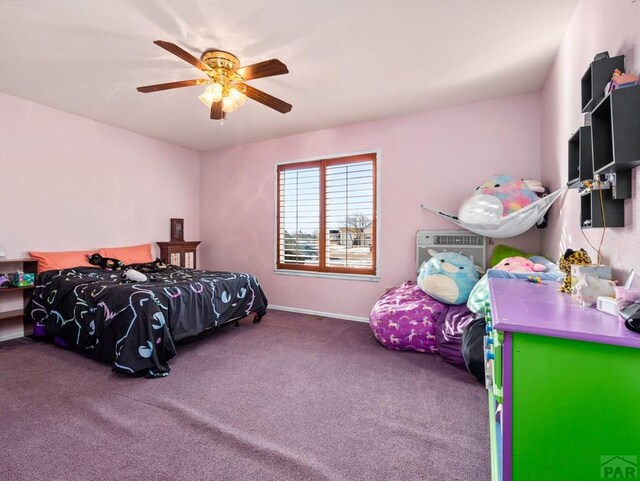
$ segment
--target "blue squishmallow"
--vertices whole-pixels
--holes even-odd
[[[418,286],[431,297],[444,303],[458,305],[466,303],[473,288],[479,279],[479,269],[470,258],[456,252],[447,252],[439,253],[433,250],[428,251],[433,257],[422,265],[418,277]]]

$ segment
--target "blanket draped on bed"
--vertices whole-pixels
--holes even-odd
[[[267,300],[256,278],[250,274],[185,269],[170,266],[166,269],[147,273],[148,281],[141,283],[133,283],[121,278],[121,272],[82,267],[44,272],[39,276],[37,285],[27,310],[33,320],[44,324],[49,335],[58,336],[75,348],[88,352],[99,359],[112,363],[115,371],[133,374],[157,375],[169,372],[167,361],[176,355],[175,343],[231,321],[256,313],[259,320],[266,312]]]

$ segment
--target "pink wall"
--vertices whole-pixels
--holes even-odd
[[[144,243],[169,239],[169,218],[174,217],[185,218],[185,238],[197,239],[199,235],[199,153],[0,93],[0,189],[0,246],[4,247],[8,257],[21,257],[29,250],[71,250]],[[0,327],[0,337],[7,337],[8,328],[4,322]],[[0,298],[0,311],[14,307],[6,307],[6,295]]]
[[[201,207],[200,230],[202,243],[200,254],[201,265],[206,268],[224,270],[249,271],[257,275],[271,304],[366,318],[376,299],[389,287],[415,277],[415,234],[417,230],[432,228],[451,229],[455,226],[422,209],[419,205],[426,203],[455,213],[460,202],[482,180],[492,173],[507,173],[519,177],[540,178],[540,93],[522,95],[310,133],[208,152],[201,155],[200,184]],[[274,167],[276,162],[380,148],[382,153],[380,213],[381,233],[381,280],[377,282],[287,276],[274,273]],[[540,231],[534,230],[508,243],[529,251],[540,249]]]
[[[561,45],[553,67],[545,84],[542,95],[542,179],[554,189],[567,182],[567,142],[569,137],[583,122],[580,105],[580,80],[596,53],[608,51],[611,56],[626,55],[626,70],[637,74],[640,68],[640,2],[600,0],[582,0],[579,4]],[[640,224],[633,214],[640,212],[640,194],[637,189],[640,173],[640,169],[635,169],[633,177],[632,199],[625,201],[625,228],[607,229],[603,248],[604,262],[613,266],[618,278],[623,279],[630,267],[640,270],[640,255],[638,251],[638,240],[640,236]],[[586,248],[595,261],[596,254],[588,245],[579,228],[579,197],[575,191],[570,191],[555,205],[550,217],[550,227],[543,237],[543,251],[554,260],[567,248]],[[602,229],[587,229],[583,232],[597,248],[602,234]]]

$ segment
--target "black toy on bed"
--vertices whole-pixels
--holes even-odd
[[[120,259],[110,258],[104,257],[97,253],[95,253],[88,257],[88,262],[93,265],[98,266],[104,269],[109,270],[121,270],[126,266]]]
[[[131,268],[143,273],[147,273],[161,271],[166,270],[169,266],[161,259],[156,257],[156,258],[153,262],[145,263],[137,263],[128,265],[127,267]]]

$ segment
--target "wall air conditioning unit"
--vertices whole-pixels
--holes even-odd
[[[469,257],[473,257],[474,263],[486,270],[486,246],[487,238],[465,230],[426,230],[417,232],[416,251],[416,270],[419,271],[421,265],[432,257],[427,250],[431,249],[441,252],[445,251],[461,253]]]

